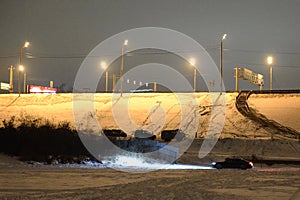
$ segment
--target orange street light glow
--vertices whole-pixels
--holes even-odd
[[[227,34],[224,34],[222,38],[222,40],[225,40],[227,36]]]
[[[102,61],[101,64],[102,69],[106,70],[107,69],[107,65],[106,62]]]
[[[24,48],[27,48],[30,44],[27,40],[24,45]]]
[[[267,60],[268,65],[269,65],[273,64],[273,57],[271,56],[269,56],[268,55]]]
[[[192,66],[195,66],[196,62],[197,61],[193,58],[191,58],[190,57],[189,62]]]
[[[24,66],[23,65],[19,65],[19,71],[24,71]]]

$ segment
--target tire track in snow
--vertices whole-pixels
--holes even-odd
[[[265,130],[269,131],[271,135],[271,139],[275,139],[273,137],[276,133],[276,137],[282,138],[295,139],[300,139],[300,133],[292,128],[286,127],[273,120],[268,119],[267,117],[260,113],[259,113],[254,109],[249,107],[247,100],[251,95],[253,91],[241,91],[236,98],[236,107],[239,112],[246,117],[255,122],[260,124]]]

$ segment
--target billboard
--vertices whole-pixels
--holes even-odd
[[[29,85],[29,93],[39,93],[48,94],[52,94],[57,92],[57,89],[56,88],[41,86]]]
[[[6,91],[10,90],[10,84],[8,83],[0,82],[0,89],[3,90],[8,90]]]

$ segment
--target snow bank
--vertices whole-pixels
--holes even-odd
[[[291,128],[299,132],[300,132],[300,94],[252,94],[248,100],[249,106],[256,110],[268,118],[273,120],[283,125]]]
[[[171,93],[145,93],[143,94],[137,93],[130,95],[125,95],[121,98],[128,100],[128,111],[131,118],[135,124],[141,128],[147,127],[149,131],[157,134],[159,130],[178,129],[181,119],[181,109],[196,109],[200,113],[199,125],[197,133],[197,137],[204,137],[211,119],[211,111],[213,106],[210,93],[196,93],[195,95],[199,108],[194,108],[189,102],[185,102],[183,107],[181,107],[175,95]],[[69,121],[74,128],[73,103],[72,94],[27,94],[20,97],[16,94],[4,94],[0,96],[0,122],[13,116],[24,116],[29,115],[48,119],[54,123],[64,121]],[[285,124],[299,131],[300,121],[300,103],[299,99],[300,95],[252,95],[250,98],[250,105],[267,116]],[[270,134],[260,125],[253,122],[239,113],[235,106],[235,99],[238,93],[226,93],[226,117],[222,133],[221,138],[248,138],[252,139],[257,138],[262,139],[269,138]],[[119,127],[114,118],[114,114],[112,110],[119,102],[119,98],[110,94],[97,93],[93,97],[95,112],[85,115],[85,120],[82,124],[86,126],[91,126],[90,120],[95,119],[103,129],[118,129]],[[147,126],[150,124],[161,124],[159,127]],[[126,134],[132,134],[133,131]]]

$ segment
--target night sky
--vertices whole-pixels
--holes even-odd
[[[27,71],[29,84],[48,85],[51,79],[56,87],[66,84],[65,89],[71,89],[78,69],[86,55],[97,45],[102,41],[115,34],[129,29],[141,27],[162,27],[172,29],[186,34],[201,44],[219,66],[219,43],[223,34],[227,33],[228,37],[224,42],[224,78],[226,90],[234,90],[234,67],[244,67],[265,75],[265,89],[269,89],[269,69],[266,63],[266,57],[271,54],[274,58],[273,73],[273,89],[300,89],[300,1],[296,0],[285,1],[279,0],[235,0],[197,0],[193,1],[185,0],[161,1],[129,0],[125,1],[115,0],[84,0],[80,1],[72,0],[0,0],[0,81],[8,82],[9,78],[8,66],[12,65],[17,67],[19,62],[19,50],[26,40],[32,44],[23,53],[23,63]],[[258,87],[245,81],[241,81],[240,89],[258,89]],[[144,59],[131,56],[128,60],[124,70],[134,67],[133,59]],[[183,74],[192,82],[192,70],[183,65],[186,70]],[[105,87],[100,81],[100,90]],[[17,72],[14,76],[16,86]],[[150,62],[148,58],[143,62]]]

